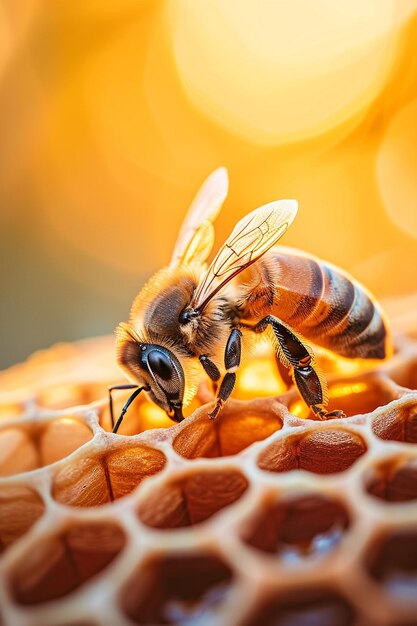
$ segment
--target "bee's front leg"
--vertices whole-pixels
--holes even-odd
[[[112,431],[115,427],[114,412],[112,392],[115,390],[118,390],[135,389],[139,386],[135,384],[122,384],[120,385],[116,385],[110,386],[108,387],[109,399],[109,404],[111,423]]]
[[[118,430],[128,409],[137,396],[144,390],[149,390],[149,387],[138,387],[135,385],[126,385],[121,387],[120,386],[117,388],[123,388],[127,389],[136,387],[135,391],[131,394],[126,402],[123,407],[120,415],[116,423],[113,427],[112,432],[116,434]],[[110,395],[111,394],[112,387],[109,391]],[[112,419],[114,422],[113,418]]]
[[[346,415],[341,411],[327,412],[324,407],[327,403],[327,387],[325,379],[314,360],[314,355],[311,349],[307,347],[298,335],[276,317],[269,314],[251,329],[255,332],[263,332],[270,324],[278,341],[278,356],[285,366],[290,368],[294,382],[302,398],[318,418],[323,420],[334,417],[342,417]]]
[[[242,333],[237,329],[233,329],[231,332],[226,345],[224,359],[226,373],[221,382],[217,396],[216,404],[213,410],[208,414],[210,419],[216,419],[224,404],[230,396],[233,390],[236,380],[236,371],[240,365],[241,353],[241,343]]]

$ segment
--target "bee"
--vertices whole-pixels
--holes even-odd
[[[251,212],[239,221],[210,264],[206,263],[214,242],[214,221],[227,195],[228,179],[226,168],[219,168],[209,176],[194,199],[179,233],[169,266],[157,272],[143,288],[132,304],[129,322],[118,325],[116,347],[118,364],[132,384],[116,387],[134,389],[114,425],[111,387],[109,391],[113,433],[117,431],[131,402],[143,391],[176,422],[183,420],[183,409],[196,393],[198,380],[204,371],[217,387],[217,394],[209,418],[215,419],[233,391],[242,352],[255,336],[269,329],[280,361],[289,371],[301,397],[318,419],[344,417],[343,411],[326,412],[328,397],[326,380],[316,361],[310,342],[347,358],[384,359],[392,353],[391,338],[387,321],[379,305],[366,289],[344,271],[328,263],[296,250],[275,245],[288,229],[296,216],[298,206],[296,200],[282,200],[271,202]]]

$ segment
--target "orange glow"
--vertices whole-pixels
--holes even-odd
[[[407,233],[417,239],[417,181],[415,175],[417,168],[417,98],[402,108],[391,121],[384,138],[377,160],[377,173],[385,208],[393,222]]]
[[[350,415],[349,409],[351,406],[354,411],[355,403],[355,396],[368,392],[369,396],[372,397],[372,391],[368,389],[367,384],[362,382],[344,382],[330,385],[329,390],[329,395],[330,405],[326,407],[329,410],[341,409],[345,411]],[[306,419],[312,417],[310,410],[306,404],[300,399],[295,401],[290,405],[290,410],[292,414],[302,419]],[[338,404],[338,403],[342,398],[344,401],[342,406]],[[335,403],[331,402],[336,399]]]
[[[147,401],[145,401],[140,408],[142,430],[147,430],[153,428],[165,428],[169,427],[173,425],[172,421],[161,408],[154,404]]]
[[[317,355],[318,361],[323,369],[328,372],[334,373],[340,375],[344,375],[348,376],[374,369],[378,367],[384,361],[369,359],[349,359],[341,357],[322,348],[316,348],[315,351]]]
[[[399,53],[394,0],[355,1],[345,4],[299,0],[285,3],[264,3],[261,10],[250,0],[212,0],[206,4],[186,0],[180,3],[170,2],[170,23],[172,27],[173,49],[180,77],[193,104],[216,122],[256,143],[274,145],[307,138],[339,128],[339,136],[353,129],[363,118],[366,110],[379,93]],[[200,72],[203,60],[206,71]]]
[[[401,297],[417,291],[416,150],[417,54],[417,0],[354,0],[348,3],[302,0],[256,3],[249,0],[176,0],[68,1],[45,3],[32,1],[3,3],[0,8],[0,79],[2,98],[0,170],[0,244],[6,256],[2,276],[9,303],[0,312],[0,327],[8,329],[2,354],[6,365],[56,341],[111,333],[119,321],[126,318],[133,298],[150,274],[168,262],[182,220],[199,185],[217,166],[228,167],[231,190],[216,224],[215,250],[247,211],[279,198],[296,198],[300,211],[282,243],[310,252],[348,270],[380,299]]]
[[[303,401],[299,400],[295,402],[290,406],[290,411],[293,415],[302,419],[306,419],[312,416],[309,409]]]
[[[329,398],[337,398],[351,395],[361,393],[366,391],[367,387],[366,383],[358,382],[352,384],[348,383],[344,383],[336,384],[332,385],[329,391]]]
[[[278,373],[273,354],[268,358],[258,357],[240,368],[237,378],[235,396],[242,399],[246,399],[261,396],[273,396],[278,395],[286,391],[286,387],[280,378]]]
[[[8,420],[17,417],[21,414],[23,410],[21,406],[14,404],[9,404],[5,403],[0,405],[0,420]]]

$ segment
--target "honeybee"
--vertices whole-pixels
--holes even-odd
[[[294,220],[298,207],[296,200],[282,200],[269,203],[251,212],[239,221],[210,264],[206,263],[214,242],[214,221],[228,193],[228,178],[226,168],[219,168],[209,176],[194,199],[180,231],[169,266],[156,273],[144,287],[133,302],[129,321],[117,326],[117,362],[131,383],[117,387],[134,389],[115,425],[110,387],[110,406],[113,428],[115,433],[131,403],[142,390],[176,422],[183,420],[183,410],[196,392],[199,375],[204,371],[217,386],[217,395],[209,417],[214,420],[233,391],[242,351],[255,335],[269,329],[280,361],[288,369],[301,397],[319,419],[343,417],[342,411],[327,412],[328,395],[326,381],[316,361],[309,341],[347,358],[385,359],[392,351],[389,328],[381,308],[365,288],[341,269],[297,250],[274,246]]]

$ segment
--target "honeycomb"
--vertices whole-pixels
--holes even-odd
[[[242,367],[234,396],[215,423],[206,418],[212,390],[203,384],[185,422],[173,425],[160,409],[139,396],[117,434],[111,434],[106,385],[121,381],[114,364],[113,338],[102,338],[51,348],[0,374],[0,626],[126,626],[134,624],[172,624],[188,626],[417,626],[417,339],[398,335],[394,357],[380,365],[339,361],[323,353],[318,357],[330,383],[330,408],[344,409],[348,417],[319,423],[307,415],[294,389],[281,376],[268,346],[261,345],[258,354]],[[116,401],[119,409],[126,397],[121,391]]]

